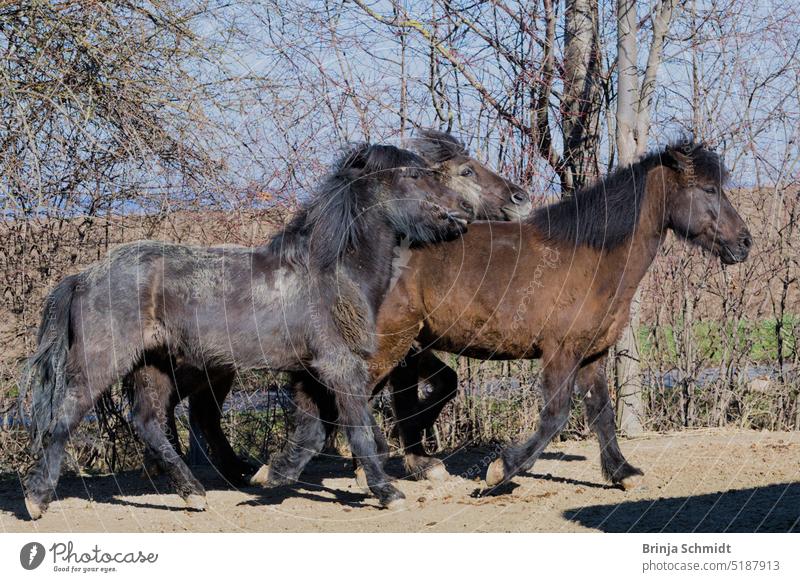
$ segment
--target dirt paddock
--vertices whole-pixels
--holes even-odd
[[[49,512],[39,522],[28,522],[18,480],[12,477],[0,481],[0,531],[7,532],[112,532],[214,532],[218,531],[315,532],[477,532],[498,531],[523,532],[604,531],[608,532],[765,531],[779,532],[800,531],[800,433],[773,433],[729,430],[705,430],[640,437],[623,441],[621,447],[630,461],[646,472],[639,489],[627,492],[606,485],[600,477],[597,442],[590,440],[553,444],[532,471],[493,495],[480,495],[482,482],[471,476],[484,474],[486,463],[494,454],[492,449],[465,449],[442,457],[451,474],[462,475],[441,483],[402,481],[398,484],[407,496],[407,508],[399,512],[379,509],[374,498],[363,495],[354,481],[349,460],[340,457],[316,458],[297,486],[272,489],[231,487],[208,469],[197,472],[208,491],[209,508],[203,512],[188,512],[163,478],[148,481],[137,472],[95,477],[64,476]],[[403,478],[401,459],[391,459],[389,474]]]

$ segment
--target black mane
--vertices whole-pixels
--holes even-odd
[[[433,164],[439,164],[458,157],[470,157],[469,152],[464,144],[450,133],[431,129],[420,129],[419,136],[410,141],[410,146],[424,158]]]
[[[324,267],[334,264],[346,252],[360,247],[368,233],[367,222],[374,213],[363,213],[364,209],[373,207],[379,200],[382,186],[391,186],[399,175],[399,170],[410,167],[426,168],[427,164],[421,157],[409,151],[392,146],[384,145],[358,144],[344,153],[310,199],[298,211],[289,224],[270,241],[269,246],[272,251],[282,253],[288,260],[297,257],[298,253],[307,255],[316,265]]]
[[[527,220],[549,239],[600,249],[610,250],[618,246],[630,237],[638,221],[646,189],[646,176],[649,171],[658,166],[664,166],[678,171],[687,176],[691,173],[698,177],[722,184],[728,177],[720,156],[702,144],[695,143],[690,139],[684,139],[658,151],[649,153],[630,165],[619,168],[597,182],[556,203],[538,209]]]

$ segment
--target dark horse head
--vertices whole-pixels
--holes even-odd
[[[705,146],[686,139],[649,154],[628,166],[620,168],[609,176],[557,203],[537,210],[529,220],[548,236],[601,250],[611,250],[629,240],[635,231],[652,228],[661,235],[665,229],[671,229],[679,236],[719,256],[723,263],[730,264],[745,261],[753,241],[746,225],[725,194],[724,187],[728,174],[719,156]],[[647,191],[662,201],[658,204],[648,203],[645,197]],[[653,209],[649,216],[641,216],[645,205]]]
[[[528,216],[532,209],[531,196],[523,188],[499,175],[472,157],[464,144],[450,133],[429,129],[422,129],[409,145],[430,163],[437,171],[445,184],[465,197],[465,204],[476,211],[478,219],[518,221]]]
[[[374,235],[374,220],[382,220],[390,226],[398,237],[407,238],[414,246],[452,239],[463,233],[475,214],[464,212],[464,197],[438,180],[437,174],[424,159],[412,152],[390,145],[359,144],[346,152],[335,166],[313,198],[300,212],[287,230],[307,232],[311,235],[310,246],[314,255],[324,263],[331,263],[348,251],[361,247],[361,243]]]
[[[695,144],[689,139],[665,148],[662,163],[675,171],[677,181],[671,204],[667,209],[667,225],[679,236],[719,256],[723,263],[730,264],[744,261],[748,256],[752,243],[752,237],[744,222],[727,197],[724,187],[728,177],[728,173],[718,154],[701,144]]]

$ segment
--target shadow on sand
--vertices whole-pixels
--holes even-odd
[[[249,506],[277,505],[289,498],[301,498],[306,500],[340,504],[352,507],[376,506],[377,500],[354,485],[347,490],[325,486],[325,479],[353,477],[352,459],[336,455],[323,454],[314,459],[303,473],[298,484],[267,489],[261,487],[230,483],[221,477],[212,466],[192,467],[193,472],[208,491],[221,490],[239,490],[249,494],[252,498],[240,504]],[[57,499],[77,498],[103,503],[141,508],[156,508],[171,511],[186,511],[181,500],[174,496],[175,490],[164,476],[144,477],[140,469],[111,474],[83,476],[67,473],[61,477],[57,490]],[[485,472],[486,464],[496,457],[487,449],[460,450],[452,454],[439,456],[452,475],[474,472],[482,477]],[[22,520],[28,520],[20,480],[16,475],[6,473],[0,477],[0,510]],[[395,457],[389,460],[386,469],[388,475],[396,479],[409,479],[401,458]],[[566,462],[586,460],[584,456],[555,453],[545,453],[542,457]],[[162,502],[151,499],[135,499],[156,494],[170,495]]]
[[[230,483],[219,475],[212,466],[192,467],[193,471],[207,491],[222,490],[239,490],[255,496],[246,505],[266,505],[279,504],[286,498],[299,497],[314,501],[336,502],[358,508],[369,503],[368,496],[356,490],[351,492],[328,488],[322,483],[326,479],[353,475],[350,459],[334,456],[316,460],[296,485],[266,489],[261,487]],[[61,477],[57,490],[57,499],[79,498],[114,505],[162,509],[169,511],[186,511],[180,499],[172,497],[168,505],[135,499],[137,497],[157,494],[174,495],[175,490],[164,476],[147,477],[140,469],[113,474],[82,476],[67,473]],[[7,512],[18,519],[27,520],[28,516],[25,506],[21,483],[17,476],[6,474],[0,481],[0,512]]]
[[[655,532],[674,533],[697,532],[800,532],[800,483],[785,483],[760,487],[683,497],[646,500],[609,505],[598,505],[566,510],[563,517],[587,527],[607,532]]]

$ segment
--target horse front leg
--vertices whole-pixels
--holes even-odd
[[[430,393],[419,400],[419,424],[423,427],[423,431],[432,431],[434,425],[446,404],[456,397],[458,390],[458,377],[456,371],[443,362],[432,353],[428,351],[423,351],[417,354],[419,375],[423,381],[428,382],[432,389]]]
[[[371,414],[372,428],[373,436],[375,441],[378,461],[383,468],[389,460],[389,446],[385,436],[375,420],[374,414]],[[353,467],[357,484],[365,493],[370,491],[365,469],[354,456],[353,458]]]
[[[233,371],[225,369],[224,371],[209,371],[207,377],[201,383],[202,388],[190,396],[189,414],[193,424],[199,427],[208,446],[216,467],[223,477],[233,483],[241,484],[248,481],[248,477],[256,472],[258,467],[238,456],[233,449],[221,426],[222,418],[222,406],[233,385],[235,375]]]
[[[619,447],[616,435],[615,418],[613,406],[609,395],[606,376],[606,358],[604,357],[580,369],[577,380],[579,393],[583,399],[586,418],[590,426],[597,437],[600,445],[602,473],[606,479],[626,490],[632,489],[639,485],[643,472],[626,461]]]
[[[399,509],[404,503],[405,495],[392,485],[382,466],[383,456],[376,442],[375,432],[377,427],[369,405],[370,384],[365,361],[351,352],[344,352],[340,350],[328,350],[313,361],[320,380],[333,394],[338,414],[338,423],[345,431],[352,454],[357,463],[363,468],[369,489],[379,500],[383,506],[392,509]]]
[[[487,487],[494,487],[508,481],[521,472],[529,470],[552,439],[558,435],[568,422],[572,393],[579,364],[579,358],[565,354],[557,354],[549,357],[545,354],[542,359],[544,363],[542,387],[544,401],[536,434],[522,445],[510,447],[504,450],[500,457],[491,463],[487,470],[486,481]]]

